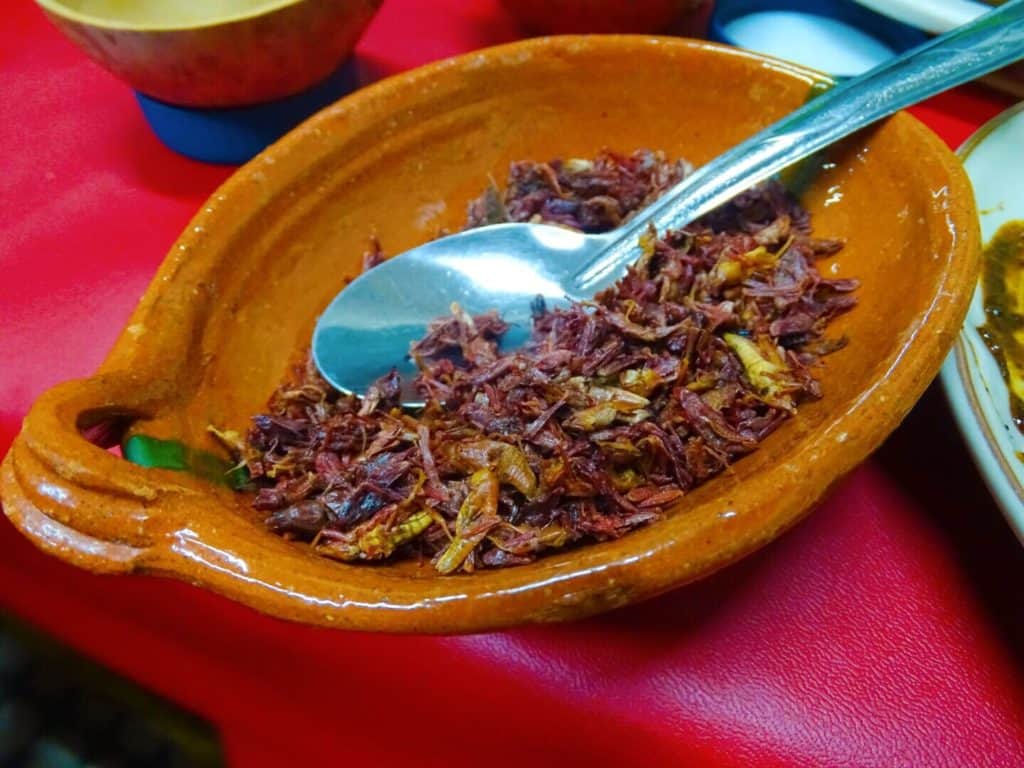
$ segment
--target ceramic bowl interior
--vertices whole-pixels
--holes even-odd
[[[243,430],[307,346],[317,314],[357,271],[369,236],[375,232],[388,253],[400,252],[463,222],[467,202],[514,160],[592,155],[604,147],[625,151],[648,146],[701,164],[804,102],[823,76],[794,66],[728,48],[678,39],[611,36],[536,39],[475,53],[401,75],[361,91],[319,114],[246,165],[210,199],[174,246],[101,371],[90,379],[59,386],[38,400],[5,464],[1,489],[7,515],[41,547],[82,566],[102,571],[161,573],[187,579],[279,616],[326,625],[395,631],[464,631],[581,616],[640,599],[703,576],[756,549],[792,525],[896,426],[934,376],[960,325],[978,270],[977,222],[968,181],[954,155],[925,127],[904,113],[831,149],[803,196],[818,235],[846,238],[846,248],[820,266],[826,275],[859,278],[859,307],[835,321],[830,333],[850,339],[819,371],[824,398],[807,404],[753,454],[684,498],[667,518],[620,539],[557,553],[526,566],[442,577],[427,564],[404,562],[369,567],[331,562],[265,531],[248,498],[181,473],[136,467],[81,439],[80,432],[104,422],[209,448],[208,424]]]
[[[998,362],[988,348],[979,330],[986,321],[981,285],[975,289],[967,317],[954,349],[943,369],[943,381],[959,425],[985,480],[1019,538],[1024,540],[1024,436],[1015,424],[1010,408],[1010,396]],[[1024,220],[1024,192],[1017,181],[1024,172],[1024,158],[1019,150],[1024,143],[1024,107],[1018,105],[993,119],[966,142],[960,152],[975,191],[983,240],[987,243],[1004,223]]]
[[[382,0],[185,0],[36,0],[52,21],[91,58],[147,96],[172,104],[199,107],[229,107],[256,104],[292,95],[328,77],[348,56]]]

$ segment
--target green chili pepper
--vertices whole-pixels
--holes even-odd
[[[248,470],[243,466],[237,466],[207,451],[193,449],[179,441],[155,438],[144,435],[132,435],[122,444],[122,453],[125,459],[141,466],[188,472],[209,481],[226,485],[237,490],[246,484],[249,479]]]

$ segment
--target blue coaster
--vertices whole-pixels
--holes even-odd
[[[896,21],[849,0],[717,0],[709,29],[709,36],[714,40],[774,55],[825,71],[839,77],[857,75],[890,56],[899,54],[925,42],[929,37],[920,30]],[[816,30],[819,34],[807,34]]]
[[[359,87],[357,68],[354,60],[350,60],[324,80],[301,93],[270,102],[245,107],[225,108],[201,108],[172,105],[136,92],[136,96],[145,118],[160,140],[171,149],[190,158],[208,163],[239,164],[248,160],[309,116]]]

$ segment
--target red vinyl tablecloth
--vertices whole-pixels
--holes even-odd
[[[934,386],[890,441],[804,523],[758,554],[699,584],[580,623],[461,637],[400,637],[326,631],[280,622],[184,584],[152,578],[91,576],[38,553],[5,520],[0,523],[0,605],[217,724],[232,765],[335,765],[368,758],[376,766],[634,765],[771,766],[1024,766],[1024,554],[981,483],[956,431],[942,394]],[[232,169],[190,162],[162,147],[147,127],[128,88],[90,62],[52,28],[29,0],[13,0],[0,33],[0,451],[5,452],[34,396],[59,380],[89,374],[104,356],[163,256],[194,211]],[[520,31],[493,1],[388,0],[358,49],[364,71],[392,72],[469,49],[513,39]],[[981,89],[962,89],[917,108],[915,113],[954,146],[1009,102]]]

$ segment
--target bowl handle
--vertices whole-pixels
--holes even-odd
[[[90,570],[113,573],[131,571],[149,549],[179,527],[173,510],[197,492],[163,473],[141,468],[93,443],[82,434],[106,420],[145,418],[154,412],[166,385],[153,387],[153,380],[134,373],[114,372],[61,384],[44,393],[33,406],[0,469],[0,496],[6,516],[41,549]],[[150,512],[159,500],[160,516]]]

